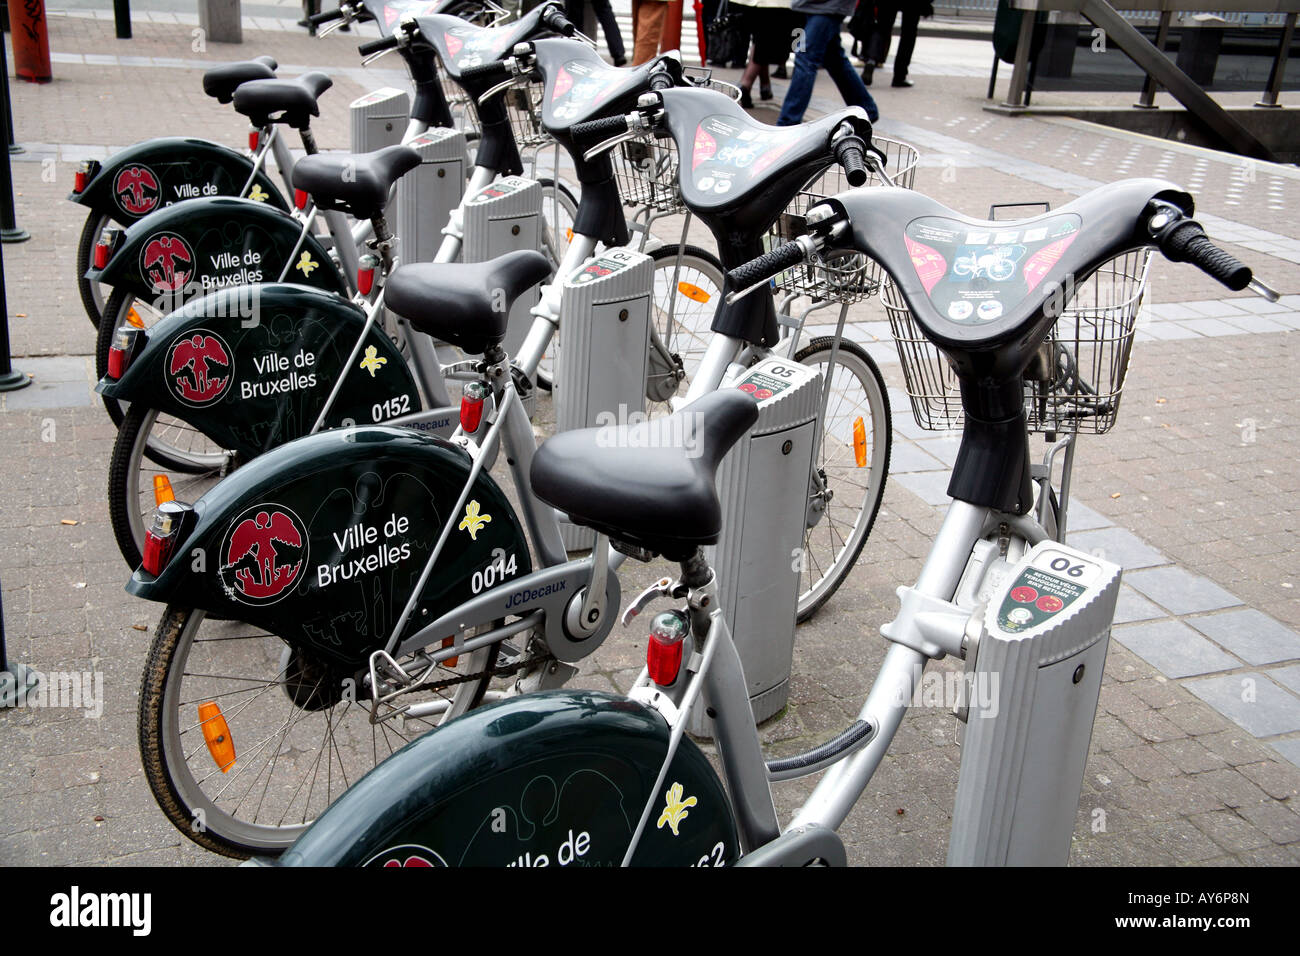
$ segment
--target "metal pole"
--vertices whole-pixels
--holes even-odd
[[[0,309],[3,313],[0,317],[0,392],[16,390],[27,386],[31,381],[27,375],[12,368],[10,356],[7,303],[4,280],[3,254],[0,250]]]
[[[1022,19],[1016,52],[1016,56],[1005,105],[1018,108],[1022,107],[1028,72],[1028,64],[1037,10],[1021,10]]]
[[[1135,105],[1137,108],[1154,109],[1154,98],[1158,85],[1153,76],[1147,73],[1139,100]],[[1156,49],[1162,53],[1165,49],[1173,11],[1163,10],[1160,15],[1155,43]]]
[[[30,234],[25,230],[18,228],[16,221],[9,153],[5,151],[0,168],[0,236],[0,242],[21,242],[30,238]],[[7,60],[2,37],[0,39],[0,107],[6,127],[11,121]],[[8,352],[6,334],[6,346],[3,350],[6,364]]]
[[[0,599],[0,709],[21,705],[29,695],[39,684],[39,674],[22,664],[10,665],[7,659],[5,643],[2,599]]]
[[[132,35],[129,0],[113,0],[116,35],[117,39],[130,39]]]
[[[1287,16],[1283,29],[1281,41],[1271,71],[1269,81],[1262,100],[1256,103],[1257,107],[1272,108],[1280,107],[1278,100],[1291,44],[1292,45],[1297,18],[1297,12],[1291,12]]]

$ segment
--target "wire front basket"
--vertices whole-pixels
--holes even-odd
[[[529,83],[511,86],[503,94],[507,114],[517,146],[521,153],[538,150],[553,143],[553,139],[542,126],[541,109],[544,92],[541,83]]]
[[[435,58],[437,77],[447,101],[454,127],[464,133],[467,139],[472,141],[481,138],[481,125],[473,98],[468,95],[461,86],[450,78],[443,65],[440,58]]]
[[[881,271],[878,263],[859,253],[832,257],[819,257],[776,277],[776,285],[782,291],[816,300],[832,300],[847,304],[867,298],[880,288]],[[807,232],[806,219],[808,210],[823,199],[851,189],[843,170],[838,164],[833,164],[815,177],[799,192],[769,231],[769,246],[773,248],[791,241]],[[912,189],[919,157],[917,149],[906,143],[874,135],[871,143],[886,154],[882,172],[879,156],[868,155],[868,178],[862,188],[891,185]]]
[[[1037,358],[1026,372],[1025,399],[1029,429],[1033,432],[1068,432],[1105,433],[1115,424],[1130,357],[1136,320],[1146,289],[1151,250],[1145,249],[1110,260],[1081,284],[1065,283],[1063,309]],[[939,431],[961,426],[962,410],[957,383],[948,359],[923,336],[897,287],[886,277],[882,297],[896,343],[915,420],[921,428]]]

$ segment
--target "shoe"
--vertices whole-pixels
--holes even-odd
[[[892,87],[901,88],[909,88],[915,86],[914,82],[908,79],[904,78],[895,77],[891,84]]]
[[[624,67],[628,62],[626,56],[620,57],[613,57],[613,66],[617,68]]]
[[[862,70],[861,78],[864,86],[871,86],[875,67],[875,64],[869,62]]]
[[[764,101],[769,101],[773,99],[773,91],[770,85],[760,87],[760,99]]]
[[[750,90],[741,89],[739,102],[743,109],[753,109],[754,105]]]
[[[772,77],[776,79],[787,80],[789,79],[785,63],[781,63],[772,74]]]

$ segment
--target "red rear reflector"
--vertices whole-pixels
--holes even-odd
[[[647,647],[647,667],[650,680],[661,686],[668,686],[676,682],[682,661],[684,641],[688,631],[687,621],[679,612],[670,611],[658,614],[652,622]]]
[[[469,382],[464,385],[460,413],[460,422],[462,430],[469,435],[478,431],[482,418],[484,404],[488,391],[487,387],[481,382]]]
[[[146,532],[142,560],[143,569],[151,575],[157,576],[169,561],[176,539],[178,528],[177,515],[174,508],[170,511],[160,506],[154,513],[151,527]]]
[[[84,191],[87,184],[87,174],[84,170],[79,170],[75,173],[74,180],[74,185],[73,192],[79,194]]]
[[[307,206],[309,197],[307,191],[299,189],[295,189],[294,198],[296,208],[303,211]]]
[[[101,242],[96,244],[94,251],[94,267],[101,270],[105,268],[108,262],[110,255],[110,248],[108,244]]]
[[[260,135],[259,130],[255,129],[251,129],[248,134],[249,151],[255,151],[259,148]]]
[[[120,328],[116,332],[108,354],[107,369],[107,377],[114,380],[120,379],[126,370],[129,364],[135,341],[135,330],[127,328]]]
[[[357,287],[360,294],[364,296],[369,295],[373,287],[375,270],[372,268],[359,268],[357,274]]]

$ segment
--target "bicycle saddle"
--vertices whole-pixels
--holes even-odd
[[[610,66],[587,44],[568,39],[545,39],[532,42],[537,66],[543,78],[542,125],[552,135],[567,142],[567,131],[579,122],[631,112],[641,94],[648,90],[650,73],[666,66],[674,82],[681,82],[681,63],[673,57],[656,57],[639,66],[620,68]]]
[[[590,428],[560,433],[548,439],[534,457],[531,469],[532,490],[540,499],[568,514],[573,521],[673,560],[684,560],[699,546],[717,542],[723,522],[715,484],[717,468],[730,447],[751,429],[758,416],[757,402],[745,392],[728,388],[712,392],[669,416],[629,426]]]
[[[692,212],[704,219],[716,236],[718,227],[732,233],[756,235],[766,230],[812,177],[835,162],[829,149],[831,132],[847,119],[868,143],[871,127],[861,108],[847,108],[801,126],[778,127],[760,123],[727,96],[712,90],[671,89],[660,92],[666,125],[678,148],[680,159],[678,178],[683,199]]]
[[[252,80],[273,79],[278,65],[271,56],[260,56],[253,59],[224,64],[205,71],[203,78],[203,89],[205,94],[215,98],[220,103],[229,104],[237,87]]]
[[[1049,213],[1018,221],[983,221],[963,216],[924,195],[907,189],[871,188],[842,193],[832,199],[848,214],[854,230],[853,247],[879,261],[891,276],[925,334],[957,363],[959,372],[979,365],[979,374],[1020,373],[1075,287],[1109,259],[1152,242],[1140,227],[1143,210],[1152,199],[1163,199],[1192,213],[1192,198],[1169,182],[1153,179],[1131,179],[1097,189]]]
[[[420,164],[420,155],[408,146],[394,145],[368,153],[319,153],[305,156],[294,165],[292,175],[294,186],[309,193],[321,209],[340,210],[359,220],[376,218],[382,215],[394,184],[407,172]]]
[[[438,14],[415,17],[420,33],[433,46],[442,65],[452,80],[460,81],[462,72],[470,67],[481,65],[507,57],[515,45],[544,29],[540,24],[540,19],[547,6],[543,3],[511,24],[499,27],[481,27],[475,26],[458,17],[446,14]],[[482,91],[474,90],[471,95],[480,95]]]
[[[234,90],[233,103],[236,111],[248,117],[254,126],[263,127],[272,122],[285,124],[302,130],[310,125],[310,117],[319,115],[317,99],[332,86],[331,78],[322,72],[313,71],[292,79],[276,78],[250,81]]]
[[[479,263],[414,264],[400,266],[388,279],[383,293],[386,307],[411,322],[414,327],[474,355],[482,354],[503,341],[512,304],[520,295],[551,276],[551,265],[542,254],[533,250],[519,250]]]

